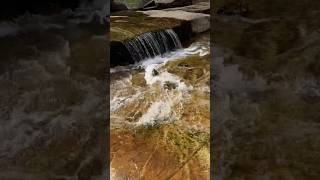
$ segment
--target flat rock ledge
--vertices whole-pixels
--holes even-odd
[[[180,10],[188,12],[201,13],[210,14],[210,2],[199,2],[197,3],[192,5],[180,7],[177,7],[164,9],[162,10],[169,11],[173,11]]]
[[[170,10],[166,9],[168,10],[158,10],[140,11],[140,12],[145,14],[149,16],[149,17],[160,18],[170,18],[187,21],[191,23],[193,33],[199,33],[204,32],[210,29],[210,15],[206,14],[200,13],[189,12],[181,10]]]

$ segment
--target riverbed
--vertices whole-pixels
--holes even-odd
[[[110,96],[111,136],[111,174],[114,179],[138,178],[155,179],[166,179],[171,177],[175,179],[192,179],[196,178],[209,179],[210,154],[209,150],[210,108],[210,58],[209,33],[203,33],[194,38],[192,43],[172,51],[125,66],[118,66],[111,68]]]

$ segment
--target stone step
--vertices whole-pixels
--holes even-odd
[[[154,18],[147,15],[141,12],[149,12],[147,11],[138,12],[130,11],[120,11],[122,12],[113,13],[111,17],[110,18],[110,29],[111,41],[123,41],[134,38],[134,37],[138,36],[147,32],[157,31],[165,29],[171,29],[182,26],[185,22],[183,20],[168,18]]]
[[[179,7],[164,9],[162,10],[169,11],[173,11],[180,10],[188,12],[201,13],[210,14],[210,2],[198,2],[198,3],[191,5],[187,6]]]
[[[199,33],[204,32],[210,29],[210,15],[206,14],[200,13],[189,12],[181,10],[171,10],[165,9],[163,10],[157,10],[139,11],[141,12],[149,16],[149,17],[160,18],[169,18],[186,21],[191,23],[192,31],[194,33]]]
[[[179,10],[149,10],[145,11],[125,11],[114,13],[110,18],[110,32],[111,38],[110,47],[110,58],[112,59],[111,66],[119,65],[122,63],[126,63],[130,60],[130,56],[126,48],[123,43],[136,37],[143,34],[150,32],[158,32],[167,29],[172,29],[178,36],[182,44],[186,45],[188,42],[195,34],[204,32],[210,30],[210,15],[207,14],[190,12]]]

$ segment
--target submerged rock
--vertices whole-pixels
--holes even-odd
[[[176,89],[177,85],[174,83],[167,81],[166,81],[163,86],[164,86],[164,89],[173,90],[171,89]]]
[[[132,79],[131,81],[133,86],[143,87],[146,86],[146,80],[144,78],[144,73],[139,73],[132,75]]]
[[[152,70],[152,75],[155,76],[159,75],[159,72],[155,69]]]

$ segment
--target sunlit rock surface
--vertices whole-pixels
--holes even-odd
[[[125,179],[129,178],[136,179],[209,179],[210,159],[210,147],[209,143],[210,131],[210,90],[209,86],[210,70],[209,41],[209,33],[193,39],[193,44],[186,48],[177,50],[155,58],[145,60],[136,65],[124,67],[116,67],[111,69],[111,100],[110,104],[111,118],[111,171],[114,179]]]

